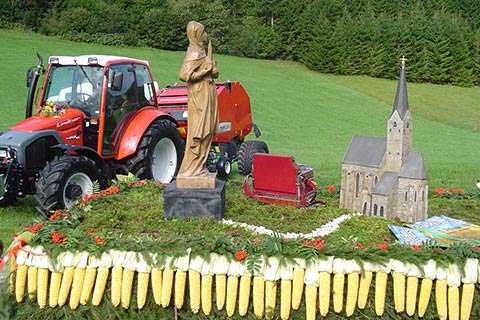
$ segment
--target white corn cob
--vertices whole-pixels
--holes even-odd
[[[185,291],[187,275],[188,268],[189,262],[189,254],[179,257],[174,261],[176,270],[175,274],[174,295],[174,303],[176,308],[181,309],[183,305],[185,297]]]
[[[458,320],[460,316],[460,298],[459,287],[461,284],[461,276],[459,268],[457,264],[453,263],[448,269],[447,274],[448,298],[448,318],[452,320]]]
[[[49,271],[48,268],[39,268],[38,271],[37,300],[37,302],[40,308],[45,308],[47,304],[48,288],[49,275]]]
[[[63,307],[67,301],[70,291],[73,280],[75,265],[75,254],[71,252],[66,252],[62,262],[64,268],[59,292],[58,297],[58,305]]]
[[[137,308],[142,309],[146,302],[148,291],[150,276],[151,272],[151,268],[143,256],[139,256],[136,266],[137,276]]]
[[[163,273],[162,269],[157,268],[153,268],[151,271],[151,281],[152,289],[154,300],[157,305],[162,305],[162,283]]]
[[[123,269],[121,288],[121,304],[124,309],[129,309],[132,294],[133,284],[134,279],[135,275],[135,271],[137,266],[137,256],[135,252],[129,251],[126,255],[122,265]]]
[[[358,302],[357,304],[359,309],[364,309],[366,306],[370,289],[371,284],[373,276],[372,267],[371,263],[365,262],[363,267],[363,271],[360,276],[359,288],[358,297]]]
[[[405,273],[407,269],[406,265],[400,261],[396,260],[391,261],[392,268],[392,272],[394,295],[394,303],[396,312],[399,313],[403,312],[405,309]]]
[[[122,295],[123,268],[123,263],[125,260],[127,252],[115,250],[110,250],[110,254],[112,257],[112,264],[113,264],[111,272],[111,299],[112,305],[116,307],[120,304]]]
[[[211,258],[213,266],[213,270],[215,275],[215,285],[216,301],[216,305],[218,310],[222,310],[225,305],[226,294],[227,284],[226,275],[229,269],[229,263],[225,256],[215,254],[211,254]]]
[[[331,289],[331,275],[333,271],[333,265],[334,257],[330,256],[329,258],[323,259],[318,262],[318,285],[319,289],[318,298],[319,311],[321,316],[326,316],[329,312]]]
[[[292,287],[292,309],[296,310],[299,308],[301,301],[303,293],[304,283],[305,272],[305,268],[301,268],[297,267],[298,268],[294,268],[293,272]]]
[[[23,301],[24,296],[26,287],[28,268],[30,268],[26,265],[22,264],[18,265],[16,273],[15,286],[15,291],[16,301],[19,303]]]
[[[353,260],[348,260],[346,263],[345,270],[347,274],[347,294],[345,306],[346,315],[349,317],[354,313],[357,304],[359,285],[359,274],[361,269],[359,265]]]
[[[289,263],[285,262],[279,269],[279,275],[281,280],[280,283],[280,317],[282,320],[289,319],[292,303],[292,287],[293,269],[293,265]]]
[[[335,258],[333,262],[333,273],[334,271],[333,280],[333,307],[335,312],[338,313],[342,312],[343,304],[344,292],[345,274],[344,275],[346,261],[342,259]]]
[[[71,309],[76,309],[80,302],[82,290],[86,272],[86,268],[88,261],[88,252],[82,252],[76,255],[78,262],[75,268],[70,296],[69,305]]]
[[[111,267],[113,262],[113,258],[110,252],[106,252],[101,255],[99,260],[94,259],[91,261],[92,267],[96,267],[96,275],[95,282],[93,290],[92,299],[92,305],[97,306],[99,305],[103,297]]]
[[[408,315],[412,317],[415,312],[415,309],[417,301],[416,301],[418,289],[418,279],[421,275],[420,270],[414,265],[408,262],[407,266],[408,268],[407,272],[406,287],[406,303],[405,310]]]
[[[435,282],[435,299],[437,310],[438,316],[440,320],[444,320],[447,319],[448,310],[447,307],[447,279],[446,281],[447,275],[446,271],[442,266],[437,266],[437,278]]]
[[[463,286],[462,287],[462,292],[460,310],[460,320],[467,320],[470,318],[473,301],[474,297],[475,289],[475,284],[478,280],[478,273],[479,263],[478,259],[474,259],[468,258],[465,264],[464,277],[462,277]]]
[[[375,279],[375,311],[378,316],[382,316],[384,312],[385,304],[386,289],[388,277],[388,273],[390,272],[390,265],[389,263],[385,265],[375,264],[372,265],[372,269],[376,272]]]
[[[261,275],[255,275],[253,278],[253,286],[252,290],[253,308],[255,316],[260,319],[263,318],[265,302],[265,281],[263,276]]]
[[[277,291],[277,281],[280,277],[279,266],[279,259],[276,257],[269,257],[266,264],[265,269],[265,313],[268,319],[274,314],[276,305]]]
[[[204,260],[201,256],[197,256],[190,260],[188,275],[189,279],[189,289],[190,303],[190,307],[193,313],[196,314],[199,312],[201,304],[201,273]]]
[[[94,266],[90,265],[86,267],[84,282],[82,288],[80,299],[80,304],[85,305],[86,305],[91,295],[95,284],[95,280],[97,272],[97,267],[92,267]]]
[[[250,298],[251,280],[251,276],[249,275],[243,275],[240,277],[239,292],[239,298],[238,305],[239,313],[241,316],[245,316],[248,310],[249,302]],[[290,304],[288,307],[290,308]]]
[[[170,268],[166,268],[163,270],[162,285],[162,295],[161,299],[163,308],[167,308],[170,303],[172,295],[173,286],[174,280],[174,270]]]
[[[9,282],[9,291],[11,295],[15,295],[15,280],[16,262],[16,258],[13,254],[10,258],[10,263]]]
[[[27,276],[27,290],[29,299],[32,300],[36,299],[37,289],[37,283],[38,269],[35,264],[34,261],[36,257],[36,255],[32,252],[28,257],[26,260],[26,264],[28,265]]]
[[[213,260],[211,256],[210,258],[204,261],[202,266],[201,275],[202,275],[201,280],[201,299],[200,297],[201,302],[202,310],[205,315],[210,315],[212,310],[212,295],[213,273]]]
[[[238,280],[239,282],[238,276],[230,275],[227,278],[226,302],[226,310],[228,317],[232,317],[233,313],[234,314],[238,289]]]
[[[423,267],[423,277],[420,290],[418,301],[418,313],[419,317],[423,317],[429,304],[433,281],[436,277],[436,261],[431,259]]]
[[[308,320],[315,319],[316,313],[316,309],[317,295],[319,283],[318,261],[314,261],[306,266],[304,282],[305,284],[305,310],[306,308],[305,318]]]

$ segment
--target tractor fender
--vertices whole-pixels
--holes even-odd
[[[140,142],[145,132],[150,125],[153,121],[160,118],[169,120],[173,123],[178,126],[177,122],[171,115],[164,112],[154,107],[147,107],[140,109],[129,123],[123,133],[118,148],[117,156],[117,160],[120,160],[129,156],[135,153]]]
[[[114,176],[110,171],[108,166],[100,155],[93,149],[89,147],[70,144],[65,144],[61,143],[63,144],[58,144],[51,147],[54,151],[57,151],[59,156],[63,152],[61,151],[73,152],[77,154],[82,155],[91,159],[92,159],[101,170],[102,174],[108,179],[112,179]]]

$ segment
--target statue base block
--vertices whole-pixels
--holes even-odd
[[[164,201],[164,218],[168,219],[177,218],[177,219],[193,217],[212,217],[219,221],[223,218],[225,203],[225,182],[221,181],[216,181],[215,188],[211,189],[189,188],[178,188],[175,180],[163,191]]]
[[[196,189],[200,188],[209,189],[214,189],[216,186],[216,173],[209,173],[204,176],[190,176],[178,175],[176,178],[176,184],[177,188],[187,188]]]

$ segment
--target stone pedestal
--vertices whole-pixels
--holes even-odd
[[[181,188],[177,187],[177,182],[173,181],[163,192],[164,200],[164,218],[168,219],[177,218],[177,219],[191,217],[213,217],[217,220],[221,220],[223,218],[225,203],[225,182],[221,181],[216,181],[214,188]]]

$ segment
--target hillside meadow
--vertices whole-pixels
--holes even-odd
[[[220,73],[219,81],[241,81],[250,96],[254,121],[262,131],[261,139],[268,143],[271,153],[293,155],[298,162],[307,164],[314,168],[316,181],[321,189],[330,184],[339,187],[340,181],[341,162],[353,134],[380,136],[386,136],[386,122],[392,108],[397,82],[366,77],[347,77],[326,75],[313,72],[298,64],[289,62],[254,60],[220,55],[216,55]],[[414,120],[413,147],[423,152],[429,177],[430,190],[440,187],[472,190],[479,179],[480,139],[480,87],[468,88],[408,83],[410,109]],[[22,31],[0,30],[0,45],[2,49],[0,85],[0,131],[4,131],[24,117],[27,91],[25,84],[26,69],[37,64],[36,53],[40,53],[46,62],[49,55],[76,55],[93,53],[129,56],[149,61],[154,77],[161,87],[178,81],[178,72],[185,52],[162,51],[148,48],[120,48],[72,42]],[[20,201],[20,207],[0,209],[0,213],[7,222],[0,227],[0,239],[8,239],[13,232],[36,216],[30,198]],[[233,179],[242,180],[237,175]],[[400,61],[391,61],[396,65]]]

